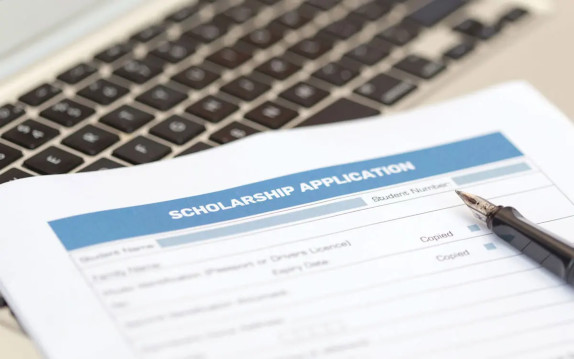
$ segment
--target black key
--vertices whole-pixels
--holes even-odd
[[[9,123],[25,114],[25,110],[23,106],[19,105],[8,104],[0,107],[0,127],[4,126]]]
[[[314,6],[323,10],[329,10],[334,7],[340,3],[340,0],[307,0],[307,4]]]
[[[373,1],[368,3],[361,6],[352,13],[363,17],[370,21],[374,21],[379,19],[388,13],[392,9],[392,4],[386,2],[380,1]]]
[[[15,161],[23,156],[22,152],[6,145],[0,143],[0,170],[3,169]]]
[[[113,153],[113,155],[127,162],[134,164],[142,164],[156,161],[166,156],[171,152],[171,148],[141,136],[139,136],[118,148]]]
[[[214,123],[222,120],[231,114],[239,109],[239,107],[233,104],[217,98],[213,96],[207,96],[198,102],[194,104],[186,109],[187,112]]]
[[[120,140],[119,136],[91,125],[88,125],[64,139],[62,143],[67,146],[89,155],[96,155]]]
[[[216,64],[224,67],[229,69],[233,69],[241,65],[251,58],[251,56],[235,48],[226,47],[209,56],[207,59],[212,62]]]
[[[176,115],[174,115],[150,129],[150,133],[154,135],[176,144],[182,145],[206,130],[204,126],[188,120]]]
[[[529,14],[528,10],[518,7],[514,7],[505,13],[502,17],[503,21],[513,22],[517,21],[523,18],[527,15]]]
[[[54,122],[67,127],[71,127],[84,120],[94,114],[96,112],[91,108],[87,107],[76,102],[66,99],[48,108],[40,113],[40,115]]]
[[[404,23],[397,25],[393,26],[385,30],[380,34],[378,36],[389,42],[396,45],[401,46],[406,44],[418,36],[419,32],[419,28],[410,24]]]
[[[460,59],[464,57],[468,54],[474,50],[474,46],[472,43],[468,42],[464,42],[450,48],[450,49],[445,52],[444,56],[451,59],[455,60]]]
[[[122,106],[104,116],[100,120],[100,122],[127,133],[132,133],[141,127],[154,119],[154,116],[150,114],[127,105],[122,105]]]
[[[285,27],[272,23],[264,28],[258,29],[243,37],[242,40],[247,43],[257,48],[261,49],[265,49],[273,45],[283,38],[285,31]]]
[[[19,98],[19,100],[31,106],[37,106],[42,104],[62,92],[60,89],[50,84],[44,84],[27,93]]]
[[[332,23],[322,30],[331,35],[341,39],[348,39],[357,33],[362,29],[362,23],[356,17],[355,19],[352,15],[340,20]]]
[[[177,155],[176,157],[178,157],[198,152],[212,148],[213,148],[213,146],[205,143],[203,142],[198,142],[186,150]]]
[[[222,91],[232,95],[246,101],[251,101],[258,97],[270,89],[270,86],[256,81],[248,77],[242,76],[229,83],[221,88]]]
[[[204,43],[210,43],[224,35],[228,32],[229,28],[232,24],[231,20],[223,16],[217,16],[208,22],[200,25],[196,27],[185,33],[186,36],[189,36]]]
[[[290,48],[289,51],[296,54],[306,58],[314,60],[318,58],[326,53],[331,50],[335,42],[332,38],[320,34],[311,38],[303,40]]]
[[[467,3],[469,0],[434,0],[407,16],[407,19],[425,27],[431,27],[435,25]]]
[[[455,27],[454,30],[470,36],[478,38],[482,40],[487,40],[498,34],[500,31],[500,24],[496,25],[486,25],[481,22],[477,20],[471,19],[467,19]]]
[[[193,39],[182,37],[176,41],[172,42],[165,42],[159,45],[152,53],[154,55],[172,63],[177,63],[190,56],[194,53],[197,47],[197,43]]]
[[[303,5],[297,9],[284,14],[276,19],[274,22],[293,29],[297,29],[307,24],[314,18],[318,11],[314,8],[307,5]]]
[[[317,70],[313,75],[313,76],[322,80],[330,83],[337,86],[340,86],[345,84],[358,75],[358,71],[353,70],[345,67],[338,63],[330,63]]]
[[[164,85],[156,85],[156,86],[145,92],[136,98],[136,100],[149,106],[162,111],[166,111],[172,108],[186,99],[187,99],[187,95],[178,91],[172,89]]]
[[[117,44],[101,52],[94,57],[102,62],[111,63],[121,58],[127,54],[132,51],[133,45],[130,43],[124,43],[120,44]]]
[[[400,80],[385,74],[380,74],[355,90],[356,93],[387,105],[392,105],[402,98],[416,89],[416,85],[405,81]]]
[[[167,17],[167,20],[174,22],[182,22],[186,20],[198,12],[199,8],[196,4],[192,6],[187,6],[173,13]]]
[[[206,87],[218,79],[219,75],[212,72],[201,67],[197,66],[193,66],[185,70],[172,77],[173,80],[194,89],[202,89]]]
[[[282,58],[274,58],[256,68],[256,72],[257,71],[278,80],[283,80],[287,78],[293,74],[301,69],[301,67],[291,63],[286,60]]]
[[[110,160],[106,158],[102,158],[85,167],[79,171],[77,172],[90,172],[119,168],[125,167],[124,166],[114,161]]]
[[[267,5],[273,5],[281,1],[282,0],[258,0],[261,2]]]
[[[446,67],[444,63],[440,62],[435,62],[419,56],[415,55],[409,55],[402,60],[393,66],[396,68],[411,74],[412,75],[425,79],[430,79],[434,77],[439,73],[443,71]]]
[[[144,57],[138,59],[145,63],[149,63],[154,65],[156,67],[160,67],[163,69],[168,63],[168,61],[155,55],[150,52],[151,53],[147,53]]]
[[[389,55],[392,49],[392,47],[389,43],[375,39],[370,43],[361,45],[348,52],[345,56],[358,62],[365,65],[373,65]]]
[[[142,84],[159,75],[162,71],[162,67],[149,59],[145,59],[143,60],[130,60],[115,71],[114,70],[114,74],[124,78],[138,84]]]
[[[246,118],[270,128],[277,129],[281,127],[299,115],[296,111],[295,111],[271,102],[266,102],[244,115]]]
[[[312,107],[330,94],[328,92],[303,82],[301,82],[283,92],[279,95],[283,98],[290,101],[305,107]]]
[[[102,105],[108,105],[114,102],[128,93],[129,91],[128,89],[119,85],[113,83],[109,81],[101,79],[103,80],[98,80],[90,85],[79,91],[78,94],[79,95],[95,102]]]
[[[35,155],[24,162],[25,167],[43,175],[50,175],[67,173],[79,166],[84,162],[81,158],[63,150],[55,147],[48,147],[48,148]]]
[[[369,117],[380,114],[380,112],[376,110],[347,99],[340,99],[309,118],[300,124],[299,127],[317,125],[338,122]]]
[[[32,175],[24,171],[14,168],[13,168],[1,174],[0,175],[0,184],[15,180],[21,179],[24,178],[31,177]]]
[[[210,137],[210,139],[220,144],[224,144],[247,137],[260,131],[238,122],[233,122],[220,130],[214,133]]]
[[[224,15],[228,17],[232,21],[238,24],[242,24],[252,18],[257,14],[259,7],[256,3],[247,1],[240,5],[232,7],[224,12]]]
[[[57,78],[62,81],[69,84],[76,84],[85,79],[91,75],[97,72],[97,68],[92,65],[83,63],[77,65],[69,70],[59,75]]]
[[[132,39],[139,42],[144,43],[146,43],[157,37],[162,34],[166,30],[166,26],[164,25],[156,24],[148,27],[142,30],[136,34],[132,36]]]
[[[53,128],[32,120],[27,120],[13,128],[2,135],[3,138],[28,149],[35,149],[58,135],[59,131]]]

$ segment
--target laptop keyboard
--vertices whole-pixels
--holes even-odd
[[[30,176],[92,171],[136,165],[197,152],[240,139],[258,132],[275,129],[317,125],[377,115],[417,91],[421,84],[429,84],[488,40],[505,32],[528,13],[524,8],[509,6],[493,17],[498,20],[486,23],[468,16],[464,9],[473,3],[469,0],[307,0],[270,0],[214,1],[200,0],[185,6],[160,21],[153,23],[56,76],[52,82],[43,84],[19,96],[17,101],[0,105],[0,183]],[[428,58],[408,46],[425,33],[438,27],[446,28],[458,40],[438,57]]]

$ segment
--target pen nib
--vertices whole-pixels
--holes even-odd
[[[455,190],[457,194],[472,211],[477,218],[486,223],[488,217],[494,213],[497,210],[498,206],[481,197],[461,191]]]

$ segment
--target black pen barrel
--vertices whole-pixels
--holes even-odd
[[[511,207],[501,207],[496,213],[488,218],[487,225],[495,234],[526,255],[534,260],[542,266],[564,279],[569,285],[574,285],[574,248],[570,246],[563,240],[539,226],[527,220],[515,209]]]

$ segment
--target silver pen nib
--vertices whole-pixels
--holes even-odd
[[[492,215],[499,207],[485,199],[481,197],[461,191],[455,190],[456,193],[473,212],[475,216],[481,221],[486,222],[488,217]]]

